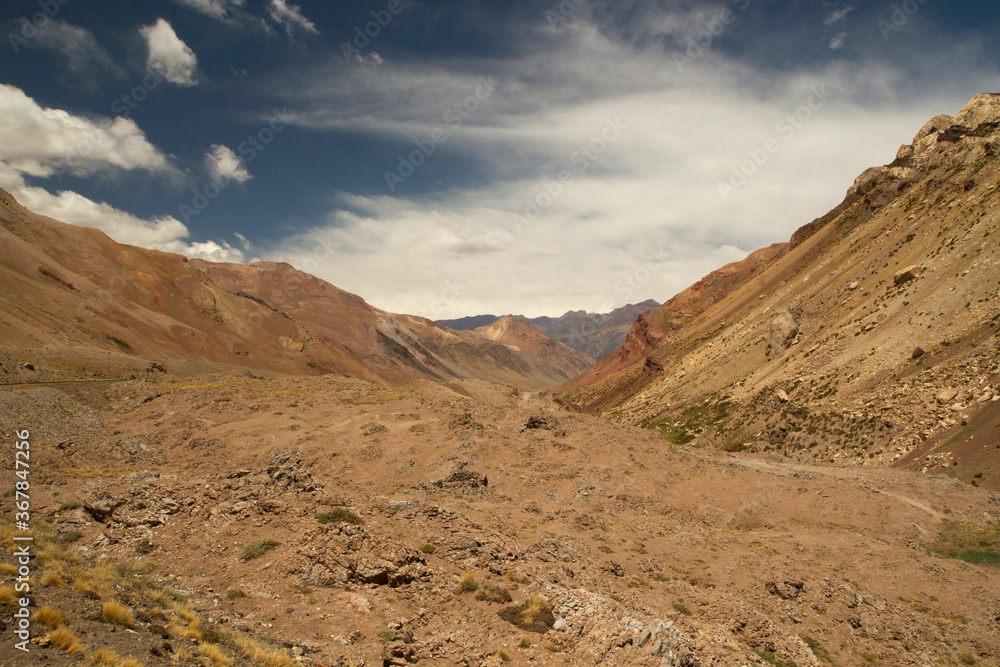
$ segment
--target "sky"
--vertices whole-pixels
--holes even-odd
[[[68,223],[100,228],[117,241],[223,262],[284,261],[359,295],[378,308],[439,319],[486,313],[557,316],[570,309],[602,312],[650,298],[663,302],[719,266],[779,241],[838,204],[861,171],[887,162],[935,114],[955,114],[974,94],[1000,91],[1000,9],[995,2],[736,0],[705,2],[670,0],[320,1],[262,0],[10,0],[0,12],[0,185],[30,209]]]

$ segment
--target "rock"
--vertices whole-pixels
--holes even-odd
[[[663,643],[661,639],[657,639],[652,646],[650,650],[650,655],[655,656],[659,654],[661,650]]]
[[[635,642],[635,646],[641,647],[651,638],[651,633],[648,629],[644,629],[640,634],[638,638]]]
[[[857,290],[860,285],[858,281],[853,281],[848,285],[848,289],[852,291]]]
[[[957,389],[951,388],[947,388],[942,390],[937,394],[936,399],[938,403],[944,405],[949,403],[954,400],[958,393]]]
[[[779,389],[775,394],[778,400],[782,403],[787,403],[790,399],[787,393],[783,390]]]
[[[533,430],[542,429],[551,430],[559,426],[559,422],[555,417],[549,416],[531,416],[524,425],[522,430]]]
[[[920,347],[916,347],[911,354],[911,360],[916,360],[920,358],[927,353]]]
[[[804,591],[804,583],[797,581],[786,581],[782,582],[770,581],[765,584],[765,588],[767,592],[780,598],[786,600],[790,600],[798,598]]]
[[[781,312],[770,322],[770,333],[768,341],[768,358],[773,359],[779,356],[792,345],[799,332],[799,326],[792,314],[786,310]]]
[[[558,618],[553,625],[553,629],[557,631],[563,631],[566,627],[566,622],[565,618]]]
[[[894,275],[894,285],[898,286],[914,279],[920,276],[923,270],[922,268],[916,265],[912,265],[905,268],[898,272]]]

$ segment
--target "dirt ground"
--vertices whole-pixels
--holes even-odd
[[[729,454],[670,445],[655,433],[564,410],[549,397],[470,380],[443,386],[422,382],[392,390],[344,378],[260,379],[230,375],[177,380],[141,380],[79,389],[74,397],[49,387],[0,393],[3,470],[13,471],[12,429],[32,430],[32,511],[90,563],[107,557],[177,591],[210,628],[239,630],[270,641],[303,664],[324,665],[548,665],[995,665],[1000,649],[999,497],[948,476],[891,469],[803,465],[776,455]],[[84,646],[108,647],[145,665],[213,665],[182,637],[157,635],[155,618],[125,629],[100,621],[100,602],[68,587],[36,587],[34,604],[60,607]],[[36,646],[29,657],[15,654],[7,631],[0,666],[79,664],[62,649]],[[533,603],[543,612],[517,627],[519,603]],[[252,664],[223,646],[236,665]]]

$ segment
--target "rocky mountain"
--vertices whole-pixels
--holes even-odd
[[[758,251],[739,264],[719,270],[635,323],[624,346],[583,376],[564,386],[565,395],[594,411],[623,422],[656,428],[674,442],[697,442],[730,450],[778,451],[800,460],[879,465],[892,463],[964,477],[967,482],[1000,484],[996,447],[1000,420],[1000,362],[997,357],[1000,310],[997,276],[1000,227],[1000,95],[978,95],[954,117],[939,116],[928,122],[888,165],[863,172],[836,209],[798,230],[789,243]]]
[[[506,316],[489,325],[476,329],[472,332],[488,340],[497,342],[517,350],[521,356],[534,364],[536,377],[551,372],[553,379],[562,378],[557,382],[553,382],[552,386],[563,383],[575,377],[593,365],[593,359],[567,345],[548,337],[527,321],[515,316]]]
[[[583,311],[570,311],[559,317],[544,317],[530,318],[520,317],[533,325],[544,334],[577,350],[594,359],[601,359],[623,344],[632,324],[640,314],[659,306],[658,302],[650,300],[637,304],[628,304],[609,313],[600,314]],[[451,320],[438,320],[439,324],[457,330],[469,330],[490,325],[502,318],[494,315],[480,315]]]
[[[454,332],[422,318],[383,312],[359,298],[285,264],[261,263],[246,265],[215,264],[116,243],[98,230],[70,226],[30,213],[6,193],[0,192],[0,306],[0,342],[9,368],[18,381],[49,380],[89,373],[115,374],[148,370],[151,363],[157,368],[184,373],[244,368],[257,372],[303,375],[331,373],[397,385],[420,379],[443,381],[474,377],[508,384],[523,389],[540,389],[564,382],[582,369],[577,358],[546,357],[555,367],[538,358],[526,359],[513,347],[467,332]]]

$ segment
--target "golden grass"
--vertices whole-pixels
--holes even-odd
[[[64,626],[50,632],[47,636],[50,643],[70,654],[74,654],[84,652],[84,648],[70,628]]]
[[[5,585],[0,587],[0,606],[13,606],[17,600],[13,586]]]
[[[0,574],[4,575],[15,576],[18,572],[18,568],[16,565],[9,563],[0,563]]]
[[[130,609],[127,606],[112,600],[104,602],[102,609],[102,617],[105,622],[126,627],[131,627],[135,625],[136,621]]]
[[[270,647],[242,633],[233,631],[225,631],[224,636],[227,643],[233,646],[236,651],[245,657],[256,667],[298,667],[298,663],[294,661],[288,653],[282,650]]]
[[[191,639],[200,642],[203,638],[202,630],[200,626],[200,621],[196,615],[189,610],[182,609],[178,614],[186,621],[186,625],[182,625],[176,621],[171,621],[167,628],[175,635]]]
[[[54,630],[65,624],[66,620],[64,615],[59,609],[49,606],[45,606],[37,609],[31,618],[35,622]]]
[[[66,588],[66,582],[59,574],[53,571],[45,571],[42,575],[40,579],[41,584],[53,586],[59,588]]]
[[[551,614],[552,610],[552,605],[542,598],[536,595],[529,595],[525,602],[525,606],[522,612],[522,616],[525,624],[530,625],[535,623],[541,616],[547,612]]]
[[[204,643],[199,645],[199,653],[212,661],[214,667],[232,667],[234,661],[225,655],[216,644],[210,644]]]
[[[143,667],[140,663],[133,659],[120,657],[113,651],[109,649],[100,649],[91,654],[89,661],[90,664],[96,667]]]

